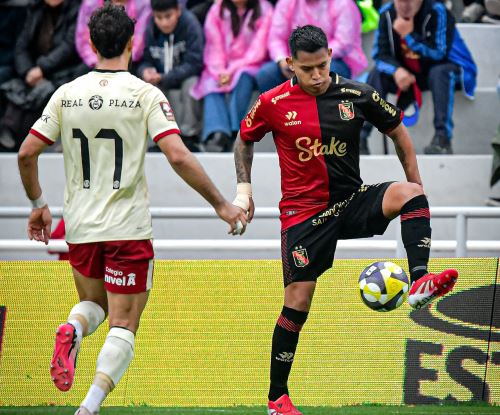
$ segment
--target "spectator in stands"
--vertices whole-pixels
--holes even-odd
[[[500,23],[500,0],[485,0],[485,4],[486,14],[482,16],[481,22],[485,23],[495,24],[499,25]]]
[[[269,53],[272,61],[265,64],[256,76],[258,87],[262,93],[282,83],[293,75],[286,62],[286,57],[291,55],[287,40],[296,27],[311,24],[318,26],[327,34],[329,45],[333,52],[331,64],[331,70],[346,78],[354,77],[361,73],[367,66],[367,61],[361,46],[361,16],[358,8],[353,0],[279,0],[274,11],[268,43]]]
[[[0,85],[8,81],[13,78],[15,74],[14,57],[15,46],[17,38],[23,27],[26,13],[24,0],[13,0],[0,3]],[[0,118],[4,113],[7,103],[3,96],[0,95]]]
[[[28,15],[15,47],[15,66],[16,78],[6,83],[2,84],[1,89],[7,100],[7,107],[4,115],[0,120],[0,146],[5,151],[17,151],[24,136],[28,133],[31,126],[40,115],[43,108],[54,90],[64,83],[73,79],[77,74],[77,68],[79,60],[74,45],[74,37],[76,21],[79,5],[78,0],[36,0],[28,8]]]
[[[400,92],[400,102],[411,103],[415,82],[421,90],[429,89],[432,94],[434,109],[434,126],[435,132],[431,142],[423,151],[427,154],[452,154],[451,138],[453,125],[452,114],[454,99],[454,91],[463,85],[466,96],[472,97],[475,89],[477,69],[470,53],[455,26],[454,18],[442,3],[429,0],[394,0],[384,5],[380,11],[380,21],[372,52],[376,65],[369,75],[367,82],[380,92],[380,102],[386,99],[387,94]],[[372,126],[366,122],[361,133],[360,154],[369,154],[367,142]]]
[[[475,23],[480,22],[482,17],[485,13],[484,0],[464,0],[464,8],[460,20],[463,23]]]
[[[145,32],[151,13],[150,0],[112,0],[113,3],[123,5],[129,17],[135,20],[135,27],[133,39],[132,61],[131,72],[135,72],[136,64],[143,57]],[[93,11],[100,7],[104,4],[104,0],[83,0],[80,8],[76,30],[76,47],[79,54],[88,69],[93,68],[97,62],[97,56],[92,50],[89,41],[90,38],[88,24]]]
[[[199,102],[190,96],[190,92],[196,83],[203,68],[203,32],[200,24],[194,15],[187,9],[182,9],[177,0],[151,0],[153,16],[146,31],[144,57],[137,71],[143,80],[159,87],[166,95],[174,110],[184,143],[192,151],[199,151],[199,143],[201,111]]]
[[[26,13],[25,7],[19,7],[21,6],[26,6],[13,1],[0,4],[0,81],[1,84],[11,79],[15,75],[14,62],[14,51],[17,38],[23,27]]]
[[[204,98],[204,124],[202,137],[205,143],[205,150],[212,152],[230,151],[241,122],[247,111],[255,85],[254,76],[268,57],[266,46],[272,15],[272,6],[265,0],[217,0],[208,13],[204,28],[206,39],[204,54],[204,69],[200,80],[193,90],[193,96],[198,99]]]

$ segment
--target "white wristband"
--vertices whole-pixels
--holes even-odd
[[[31,200],[32,208],[42,208],[46,206],[47,204],[42,194],[40,197],[34,200]]]
[[[233,201],[232,204],[241,208],[247,211],[250,206],[250,199],[252,196],[252,189],[250,183],[237,183],[237,193],[236,197]]]

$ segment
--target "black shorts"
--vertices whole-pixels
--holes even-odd
[[[345,200],[329,207],[306,220],[283,231],[281,235],[281,245],[284,287],[296,281],[316,281],[319,276],[332,266],[338,239],[350,239],[363,238],[383,234],[391,220],[383,216],[382,201],[385,193],[392,181],[373,185],[362,185],[360,189]]]

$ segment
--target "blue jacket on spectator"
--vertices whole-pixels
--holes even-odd
[[[404,38],[409,48],[420,56],[420,62],[422,69],[426,71],[437,62],[452,62],[458,65],[462,70],[462,88],[467,97],[473,97],[476,83],[477,68],[471,54],[460,35],[456,27],[454,18],[440,1],[424,0],[422,5],[414,20],[414,30]],[[372,52],[372,56],[379,71],[392,75],[401,64],[403,60],[399,36],[393,29],[392,25],[396,17],[396,11],[392,1],[383,6],[380,10],[380,24],[375,36],[374,45]]]
[[[200,24],[196,18],[189,10],[183,9],[176,27],[173,33],[168,35],[162,33],[154,23],[154,18],[152,18],[146,31],[146,35],[144,55],[138,71],[141,76],[145,68],[149,67],[153,67],[162,74],[161,88],[166,89],[179,88],[184,80],[190,77],[199,75],[203,68],[203,50],[204,42],[202,29]]]

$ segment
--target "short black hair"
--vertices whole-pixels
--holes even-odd
[[[292,57],[297,58],[297,51],[303,51],[313,53],[323,48],[328,49],[328,43],[326,35],[322,29],[316,26],[310,25],[303,26],[299,26],[292,31],[289,40],[289,46],[291,51]]]
[[[151,9],[154,11],[165,11],[170,9],[177,8],[179,4],[178,0],[151,0]]]
[[[88,24],[90,33],[90,37],[94,45],[100,54],[105,58],[109,59],[120,56],[123,52],[128,42],[133,35],[135,22],[127,14],[123,6],[119,5],[115,5],[110,2],[94,11]]]

